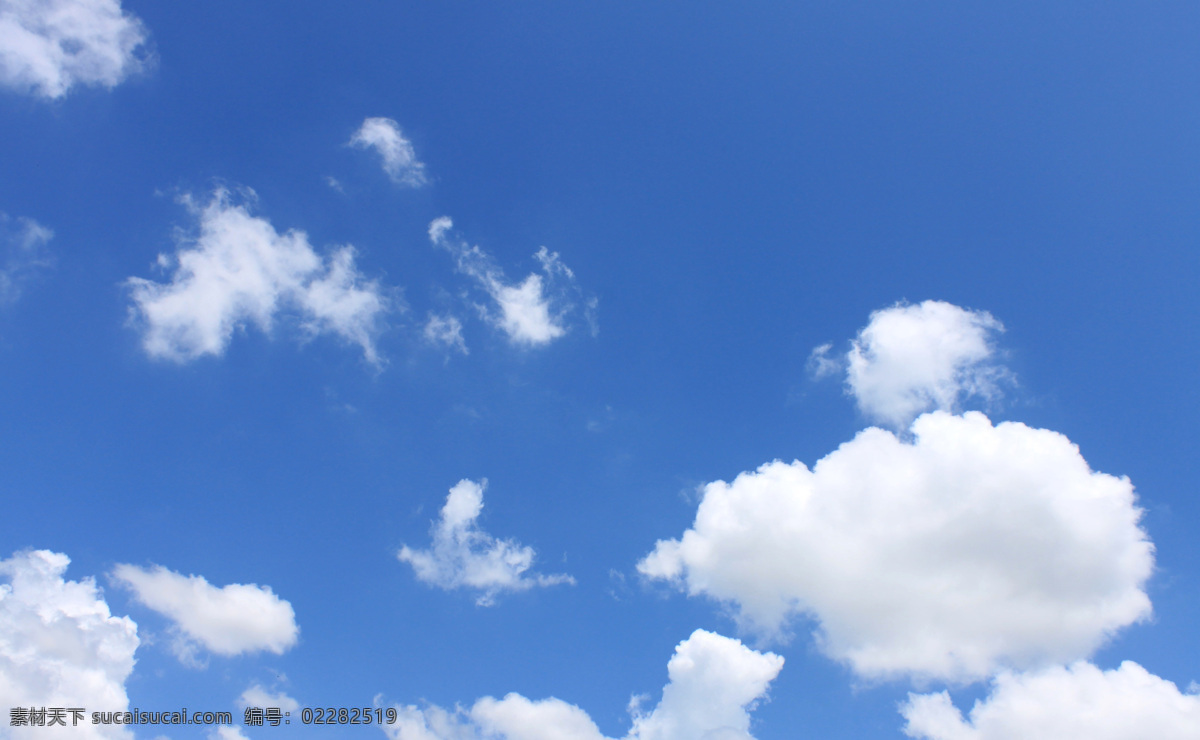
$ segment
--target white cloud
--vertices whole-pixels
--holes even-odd
[[[139,19],[122,11],[119,0],[0,0],[0,85],[47,98],[62,98],[74,85],[99,85],[110,89],[144,65],[137,53],[148,35]]]
[[[395,723],[382,725],[383,732],[392,740],[478,740],[478,730],[457,712],[451,712],[436,706],[430,706],[423,709],[411,705],[407,706],[396,705],[397,719]],[[568,736],[559,740],[572,740]]]
[[[0,211],[0,248],[4,249],[3,262],[0,266],[0,305],[13,302],[19,298],[22,286],[34,273],[51,265],[53,261],[45,246],[53,236],[53,232],[32,219],[20,217],[12,217]]]
[[[253,684],[242,693],[237,702],[240,708],[252,707],[265,708],[275,707],[285,712],[294,712],[300,709],[299,703],[293,698],[282,691],[272,692],[257,684]]]
[[[469,353],[462,332],[462,325],[459,319],[451,315],[444,316],[430,315],[428,320],[423,329],[423,337],[430,343],[442,347],[448,351],[453,350],[465,355]]]
[[[136,625],[130,618],[113,616],[92,578],[69,582],[63,578],[70,559],[62,554],[42,550],[16,553],[12,558],[0,561],[0,574],[8,583],[0,583],[0,707],[78,707],[120,711],[129,707],[124,683],[132,671],[139,642]],[[72,717],[67,714],[67,726],[56,732],[63,737],[84,738],[132,738],[124,728],[90,724],[90,715],[77,726],[71,726]],[[43,729],[44,734],[57,736],[55,730]]]
[[[470,718],[480,730],[479,736],[509,740],[605,740],[595,723],[583,709],[555,698],[532,701],[516,693],[511,693],[499,700],[487,696],[477,701],[470,711]]]
[[[409,140],[405,138],[396,121],[382,117],[368,117],[348,142],[358,148],[373,148],[382,159],[382,167],[394,182],[413,187],[419,187],[426,184],[425,165],[417,159],[414,148]]]
[[[935,409],[955,411],[964,398],[974,396],[990,401],[1000,397],[1003,384],[1011,381],[1011,374],[997,363],[993,337],[1004,330],[1002,324],[986,312],[967,310],[942,301],[926,301],[917,305],[900,304],[872,313],[868,325],[860,331],[847,355],[847,387],[864,416],[902,430],[920,413]],[[816,370],[828,374],[837,369],[825,355],[829,349],[817,347],[810,359]]]
[[[669,683],[664,687],[661,702],[651,713],[636,716],[630,736],[639,740],[682,740],[686,738],[710,738],[724,740],[750,738],[748,709],[766,694],[767,688],[782,668],[784,660],[775,654],[753,651],[736,640],[702,630],[696,630],[687,640],[679,644],[668,666]]]
[[[210,585],[202,576],[185,576],[160,566],[147,569],[121,563],[114,569],[113,578],[133,591],[139,602],[174,621],[182,639],[176,647],[182,660],[189,662],[198,644],[212,652],[226,656],[262,651],[280,654],[295,644],[299,632],[290,603],[277,597],[269,587],[252,584],[231,584],[220,588]]]
[[[557,319],[550,314],[548,301],[545,295],[542,277],[531,273],[519,286],[497,285],[493,296],[501,309],[499,325],[514,342],[532,345],[542,345],[564,335],[566,330]]]
[[[833,346],[830,342],[814,348],[810,354],[807,364],[807,369],[809,373],[816,381],[840,372],[844,367],[844,361],[840,358],[829,357]]]
[[[235,329],[251,323],[268,333],[279,315],[291,312],[299,317],[303,330],[310,335],[329,333],[361,346],[367,361],[379,362],[373,341],[381,317],[390,304],[377,283],[364,280],[355,266],[353,247],[342,246],[323,259],[312,249],[304,232],[293,230],[280,235],[266,219],[251,215],[246,206],[233,204],[227,191],[219,188],[203,208],[185,200],[199,221],[199,236],[184,241],[173,256],[159,255],[159,266],[175,268],[169,283],[163,284],[136,277],[128,279],[134,303],[130,315],[143,329],[143,346],[150,356],[182,362],[223,353]]]
[[[541,247],[534,256],[541,266],[541,274],[532,273],[519,283],[509,283],[490,256],[478,247],[448,237],[453,222],[447,217],[441,217],[430,223],[429,235],[433,244],[448,251],[455,257],[457,270],[474,279],[495,303],[495,309],[480,308],[485,319],[505,332],[512,343],[531,347],[545,345],[567,333],[566,316],[576,308],[570,294],[579,294],[574,274],[561,260],[558,254]],[[593,323],[594,299],[587,303],[589,323]]]
[[[678,540],[661,541],[638,566],[639,572],[730,604],[741,626],[770,637],[782,637],[790,617],[802,613],[817,620],[817,644],[830,657],[848,662],[859,675],[874,678],[901,676],[963,680],[983,679],[1003,667],[1023,668],[1084,658],[1117,629],[1147,617],[1151,606],[1142,588],[1153,567],[1153,546],[1138,525],[1140,514],[1130,480],[1092,472],[1078,450],[1064,435],[1011,422],[993,426],[983,414],[933,412],[916,419],[909,442],[879,428],[868,428],[808,469],[803,463],[774,461],[734,479],[706,484],[693,526]]]
[[[215,727],[209,734],[210,740],[250,740],[239,727],[230,725],[221,725]]]
[[[481,591],[476,603],[490,606],[498,593],[575,582],[570,576],[527,573],[535,557],[533,549],[510,540],[498,540],[480,529],[476,523],[483,506],[483,492],[487,482],[478,483],[463,479],[451,489],[439,518],[431,527],[432,545],[429,550],[415,550],[404,545],[398,554],[400,560],[411,565],[418,579],[430,585],[448,590],[462,588]]]
[[[996,678],[991,695],[985,700],[976,702],[966,721],[945,692],[910,696],[900,709],[907,721],[905,732],[911,737],[933,740],[1060,740],[1064,738],[1086,738],[1090,740],[1193,740],[1200,737],[1200,696],[1182,694],[1173,683],[1150,673],[1135,662],[1126,661],[1116,670],[1103,671],[1090,663],[1080,662],[1068,667],[1054,667],[1031,674],[1003,673]]]
[[[678,645],[668,665],[669,679],[658,705],[647,714],[635,713],[627,740],[750,740],[750,713],[784,665],[781,656],[753,651],[736,640],[698,629]],[[585,710],[558,699],[531,700],[512,692],[502,699],[483,697],[468,710],[452,712],[436,707],[396,706],[401,721],[383,728],[391,740],[477,740],[484,738],[511,740],[606,740]]]

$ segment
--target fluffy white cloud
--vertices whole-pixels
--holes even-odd
[[[689,638],[679,643],[668,665],[669,679],[658,705],[647,714],[635,712],[627,740],[752,740],[749,714],[784,665],[782,657],[749,649],[739,641],[698,629]],[[436,707],[397,706],[400,722],[383,728],[392,740],[477,740],[484,738],[511,740],[606,740],[585,710],[558,699],[531,700],[512,692],[502,699],[487,697],[478,700],[469,710],[452,712]]]
[[[469,353],[462,332],[462,325],[459,319],[451,315],[445,316],[430,315],[428,320],[423,329],[423,336],[427,342],[443,348],[448,351],[453,350],[465,355]]]
[[[53,263],[46,247],[54,232],[31,219],[20,217],[12,217],[0,211],[0,249],[4,249],[3,262],[0,266],[0,305],[13,302],[20,296],[22,284],[37,271]]]
[[[135,652],[139,644],[136,625],[130,618],[113,616],[92,578],[69,582],[62,577],[70,561],[67,556],[43,550],[16,553],[12,558],[0,561],[0,574],[8,583],[0,583],[0,706],[7,708],[28,707],[78,707],[122,711],[129,706],[124,684],[133,669]],[[124,728],[90,724],[90,717],[78,726],[71,726],[71,715],[66,716],[67,727],[41,730],[45,735],[78,738],[131,738]]]
[[[575,582],[570,576],[527,573],[535,557],[533,549],[510,540],[498,540],[480,529],[476,522],[482,511],[485,480],[480,483],[463,479],[451,489],[439,518],[431,527],[432,547],[426,550],[415,550],[404,545],[398,554],[400,560],[411,565],[418,579],[426,583],[446,590],[465,588],[481,591],[476,603],[490,606],[498,593],[509,591],[522,591],[535,587]]]
[[[1130,480],[1092,471],[1077,449],[1064,435],[1011,422],[993,426],[983,414],[933,412],[916,419],[909,442],[879,428],[868,428],[808,469],[803,463],[774,461],[734,479],[706,484],[693,526],[678,540],[661,541],[638,566],[639,572],[731,604],[742,626],[769,636],[781,637],[790,616],[803,613],[817,620],[816,640],[823,651],[867,677],[911,676],[952,680],[983,679],[1004,666],[1021,668],[1085,658],[1115,630],[1148,616],[1151,604],[1142,587],[1153,567],[1153,547],[1138,524],[1140,514]]]
[[[147,34],[140,20],[122,11],[119,0],[0,0],[0,84],[47,98],[62,98],[75,85],[98,85],[111,88],[143,66],[137,52],[146,40]]]
[[[696,630],[688,639],[678,645],[668,665],[669,683],[664,687],[661,702],[650,713],[636,716],[630,736],[639,740],[683,740],[689,738],[711,738],[715,740],[739,740],[751,738],[749,710],[762,697],[783,666],[784,660],[775,654],[753,651],[736,640],[702,630]]]
[[[942,301],[926,301],[917,305],[900,304],[872,313],[868,325],[860,331],[846,357],[848,390],[855,399],[860,410],[869,418],[897,429],[903,429],[920,413],[934,409],[954,411],[962,399],[973,395],[991,401],[1001,395],[1001,387],[1012,379],[1010,373],[997,363],[993,337],[1004,329],[1001,323],[985,312],[967,310]],[[838,368],[828,356],[829,345],[816,348],[810,359],[810,369],[818,374],[830,374]]]
[[[198,643],[212,652],[227,656],[266,650],[279,655],[296,643],[299,632],[290,603],[277,597],[269,587],[252,584],[231,584],[220,588],[210,585],[202,576],[185,576],[157,565],[149,569],[121,563],[113,571],[114,580],[131,589],[139,602],[173,620],[183,639],[177,646],[181,659],[190,660]]]
[[[368,117],[348,142],[353,146],[364,149],[369,148],[374,149],[380,156],[384,170],[394,182],[413,187],[419,187],[426,184],[425,165],[417,159],[414,148],[409,140],[404,137],[396,121],[382,117]]]
[[[542,267],[542,273],[532,273],[519,283],[509,283],[489,255],[479,248],[448,237],[453,222],[445,216],[431,222],[428,233],[433,244],[448,251],[455,257],[458,270],[476,281],[495,303],[495,309],[480,308],[485,319],[505,332],[512,343],[530,347],[544,345],[567,334],[566,316],[576,308],[570,297],[572,292],[577,293],[574,274],[560,259],[558,254],[541,247],[534,256]],[[593,300],[587,302],[590,311],[596,305]]]
[[[1068,667],[1055,667],[1029,674],[1004,673],[996,678],[991,695],[986,700],[976,702],[966,721],[945,692],[910,696],[900,709],[907,721],[905,732],[911,737],[933,740],[1060,740],[1064,738],[1086,738],[1090,740],[1191,740],[1200,737],[1200,695],[1181,693],[1173,683],[1152,674],[1134,662],[1126,661],[1116,670],[1103,671],[1090,663],[1080,662]]]
[[[134,303],[130,316],[144,329],[143,346],[150,356],[184,362],[208,354],[221,355],[235,330],[249,323],[269,332],[278,315],[290,310],[300,317],[302,329],[310,335],[329,333],[361,346],[367,361],[379,362],[372,338],[389,303],[377,283],[364,280],[357,270],[352,246],[339,247],[324,259],[312,249],[304,232],[292,230],[280,235],[266,219],[251,215],[246,206],[234,204],[226,190],[218,189],[209,203],[201,208],[184,199],[200,223],[198,237],[184,242],[174,256],[159,255],[160,267],[175,267],[170,283],[163,284],[136,277],[128,279]]]
[[[532,273],[519,285],[498,285],[493,295],[501,310],[499,325],[513,341],[531,345],[545,344],[565,334],[565,329],[557,319],[550,314],[548,301],[545,295],[542,277]]]

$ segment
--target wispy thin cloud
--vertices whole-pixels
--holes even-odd
[[[464,588],[480,592],[476,602],[481,605],[492,605],[499,593],[524,591],[531,588],[574,583],[574,579],[565,574],[547,575],[530,572],[535,555],[533,549],[511,540],[499,540],[478,527],[477,521],[483,509],[483,494],[487,481],[462,480],[451,489],[438,518],[431,527],[432,543],[428,549],[418,550],[405,546],[398,552],[398,558],[412,567],[418,579],[430,585],[447,590]]]
[[[423,336],[426,341],[445,350],[458,352],[464,355],[470,354],[462,333],[463,328],[460,320],[453,315],[430,315],[423,328]]]
[[[542,271],[530,274],[520,282],[510,282],[492,258],[478,246],[468,244],[451,236],[452,222],[449,217],[440,217],[429,224],[429,236],[432,243],[452,254],[459,272],[473,279],[490,298],[493,305],[480,307],[480,311],[485,320],[502,330],[513,344],[528,347],[544,346],[568,333],[568,316],[577,309],[577,300],[583,297],[576,284],[574,272],[563,263],[559,255],[543,246],[533,255]],[[586,316],[595,334],[594,314],[596,301],[588,298]]]
[[[411,187],[421,187],[428,182],[425,172],[425,166],[417,157],[412,143],[405,137],[396,121],[383,117],[368,117],[354,134],[348,143],[357,148],[372,149],[379,155],[383,169],[394,182]]]
[[[53,232],[32,219],[20,217],[12,217],[0,211],[0,249],[3,255],[3,261],[0,265],[0,306],[16,301],[20,297],[24,285],[39,272],[51,266],[54,261],[46,245],[53,238]]]

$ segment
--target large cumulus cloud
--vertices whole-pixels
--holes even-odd
[[[729,604],[745,629],[780,638],[792,617],[803,614],[816,620],[816,638],[823,652],[847,663],[861,676],[876,678],[903,676],[963,681],[985,678],[1005,667],[1022,668],[1084,658],[1117,629],[1147,617],[1151,607],[1143,587],[1153,568],[1153,547],[1138,524],[1140,515],[1130,480],[1092,471],[1074,444],[1061,434],[1012,422],[993,425],[983,414],[932,412],[915,420],[910,441],[878,428],[867,429],[810,468],[801,463],[770,462],[731,481],[706,484],[693,526],[678,539],[660,541],[638,567],[645,576],[672,581],[692,595],[705,595]]]
[[[0,563],[0,576],[8,583],[0,583],[0,705],[6,708],[27,707],[102,708],[107,711],[124,711],[129,705],[124,683],[134,668],[134,654],[139,644],[136,625],[130,618],[113,616],[94,580],[87,578],[76,582],[63,578],[70,559],[65,555],[45,550],[20,552]],[[130,734],[125,728],[84,723],[71,727],[71,715],[67,715],[67,727],[39,728],[44,735],[78,738],[130,738]]]
[[[1181,693],[1175,684],[1152,674],[1136,663],[1127,660],[1114,670],[1104,671],[1087,661],[1024,674],[1004,673],[996,678],[990,697],[975,703],[966,720],[945,692],[911,696],[900,708],[907,721],[905,732],[911,737],[929,740],[1061,740],[1065,738],[1086,738],[1090,740],[1191,740],[1200,737],[1200,695]]]

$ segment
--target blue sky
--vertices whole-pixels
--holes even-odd
[[[0,706],[232,710],[268,702],[293,709],[289,728],[86,727],[63,737],[379,736],[380,727],[302,727],[300,707],[396,707],[392,740],[863,738],[1194,737],[1200,726],[1200,556],[1197,497],[1200,138],[1200,10],[1185,3],[615,3],[147,3],[134,0],[0,0],[0,486]],[[55,735],[1,723],[0,738]]]

